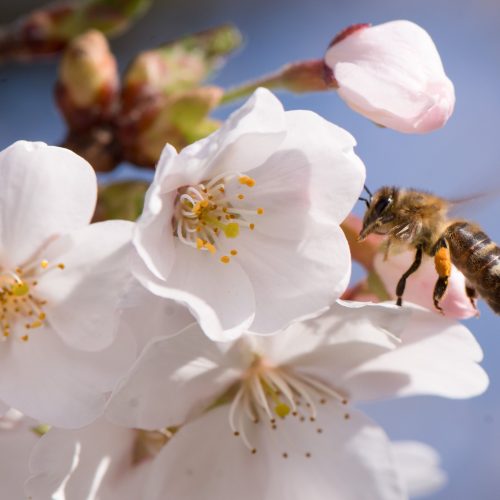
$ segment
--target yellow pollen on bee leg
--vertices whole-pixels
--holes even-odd
[[[221,262],[225,264],[228,264],[230,261],[230,257],[228,256],[222,256],[220,259]]]

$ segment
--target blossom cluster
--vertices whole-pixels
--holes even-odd
[[[422,444],[391,442],[384,430],[355,406],[361,402],[416,395],[468,398],[484,392],[489,380],[479,364],[483,353],[469,330],[455,319],[406,301],[404,305],[343,300],[351,275],[351,250],[341,225],[356,204],[365,183],[365,166],[354,150],[356,142],[348,132],[308,110],[287,111],[270,91],[261,87],[213,133],[179,151],[169,144],[164,147],[138,221],[111,220],[91,223],[98,193],[95,171],[83,158],[64,148],[21,141],[0,152],[0,338],[0,429],[3,496],[14,499],[209,500],[213,499],[314,500],[404,499],[441,485],[444,480],[434,451]],[[374,122],[419,133],[443,125],[453,110],[453,90],[428,35],[412,23],[357,28],[336,38],[324,58],[341,96],[355,109],[365,108]],[[374,49],[386,30],[391,34],[377,61],[381,68],[391,67],[379,86],[366,85],[384,72],[372,69]],[[407,53],[407,45],[422,55],[419,67],[388,54],[396,45]],[[410,93],[422,85],[432,90],[415,101]],[[374,94],[361,97],[362,86]],[[400,80],[390,77],[399,70]]]

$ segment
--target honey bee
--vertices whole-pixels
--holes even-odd
[[[407,278],[419,268],[424,253],[433,258],[438,277],[433,292],[434,307],[442,312],[440,302],[446,291],[452,263],[462,272],[466,279],[465,291],[474,307],[478,295],[482,297],[496,313],[500,315],[500,248],[483,231],[479,226],[465,220],[453,220],[447,215],[453,203],[440,197],[421,191],[384,186],[373,194],[364,186],[369,198],[360,198],[367,206],[359,237],[360,241],[372,233],[387,236],[387,244],[386,257],[391,245],[404,246],[415,249],[416,253],[413,263],[401,277],[396,288],[397,304],[401,306]]]

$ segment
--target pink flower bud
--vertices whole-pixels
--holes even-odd
[[[434,311],[433,298],[433,291],[437,278],[433,260],[425,256],[420,268],[407,279],[403,300],[418,304]],[[445,316],[463,319],[473,317],[477,314],[465,292],[465,277],[453,265],[447,291],[440,304]],[[374,265],[375,269],[385,286],[389,294],[394,295],[398,281],[414,260],[414,252],[405,252],[390,256],[386,261],[382,253],[375,256]]]
[[[453,84],[445,74],[439,54],[432,40],[426,31],[412,22],[401,20],[375,26],[361,25],[345,30],[333,40],[325,55],[326,70],[331,72],[329,80],[338,90],[339,95],[352,109],[380,125],[406,133],[425,133],[442,127],[451,115],[454,107],[455,99]]]

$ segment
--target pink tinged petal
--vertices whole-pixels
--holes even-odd
[[[138,353],[140,353],[149,341],[155,337],[169,337],[178,333],[187,326],[195,322],[195,318],[191,315],[186,307],[172,300],[155,295],[134,280],[120,305],[120,317],[118,331],[125,331],[135,338]]]
[[[407,307],[412,313],[401,336],[402,342],[396,348],[366,362],[346,375],[343,383],[355,399],[369,399],[398,396],[423,395],[436,395],[451,398],[467,398],[479,395],[485,391],[488,385],[488,377],[478,363],[482,358],[481,348],[469,330],[463,325],[454,320],[443,317],[409,304]]]
[[[256,233],[241,233],[234,243],[238,251],[238,256],[234,258],[228,266],[239,263],[251,279],[256,301],[255,318],[249,329],[252,333],[268,334],[273,333],[294,321],[318,315],[342,294],[348,284],[350,273],[350,255],[346,239],[341,229],[336,224],[325,224],[317,222],[306,227],[301,239],[292,245],[290,241]]]
[[[196,324],[172,338],[158,338],[151,341],[128,374],[121,382],[113,394],[106,410],[107,418],[120,425],[153,430],[182,424],[190,417],[199,413],[209,406],[237,380],[239,372],[237,367],[228,366],[231,357],[223,357],[230,344],[218,344],[208,339]]]
[[[1,494],[2,498],[9,499],[20,499],[25,498],[24,489],[25,480],[29,473],[28,464],[28,460],[32,449],[38,441],[38,437],[28,426],[22,425],[17,428],[9,430],[0,430],[0,474]]]
[[[437,452],[431,447],[423,443],[414,441],[400,441],[392,443],[392,451],[400,473],[410,497],[427,496],[441,489],[447,483],[447,477],[445,472],[440,466],[440,458]]]
[[[421,267],[407,279],[403,300],[414,303],[436,312],[433,302],[433,289],[438,278],[432,258],[424,257]],[[472,305],[465,291],[465,277],[453,265],[447,291],[440,304],[446,316],[458,319],[465,319],[475,316],[477,312]],[[376,254],[374,262],[375,269],[382,280],[389,294],[394,295],[397,284],[402,275],[410,266],[414,258],[414,252],[404,252],[399,254],[392,255],[385,261],[382,254]]]
[[[74,500],[97,500],[101,498],[108,500],[135,500],[142,497],[142,488],[148,464],[131,465],[136,431],[112,425],[101,418],[93,424],[81,430],[69,431],[54,428],[41,438],[30,458],[31,475],[26,484],[26,493],[34,500],[44,500],[48,498],[66,498]]]
[[[328,498],[334,500],[389,500],[405,498],[391,455],[390,444],[383,432],[359,412],[350,410],[347,421],[337,405],[332,405],[313,423],[300,422],[297,418],[289,417],[279,421],[274,431],[268,423],[250,424],[248,437],[257,450],[253,455],[240,438],[234,436],[228,424],[228,407],[220,407],[210,411],[198,419],[180,429],[168,445],[163,448],[153,464],[146,491],[147,500],[165,500],[185,498],[192,500],[218,499],[233,500],[236,492],[240,500],[272,500],[285,498],[289,500],[318,499]],[[317,432],[317,427],[322,428],[322,433]]]
[[[48,301],[44,309],[47,314],[47,320],[68,346],[90,351],[103,349],[110,345],[114,338],[118,319],[117,307],[126,287],[132,278],[129,269],[130,240],[133,224],[125,221],[108,221],[88,226],[58,239],[48,247],[44,255],[50,263],[62,262],[65,268],[48,271],[40,280],[36,291]]]
[[[88,224],[94,211],[97,193],[97,185],[94,171],[86,161],[67,149],[36,143],[19,141],[0,153],[0,172],[2,180],[2,186],[0,194],[0,255],[5,265],[14,266],[19,265],[29,258],[46,242],[53,237],[79,228]]]
[[[187,306],[198,321],[206,335],[213,340],[227,341],[238,337],[252,322],[255,309],[255,301],[251,283],[247,275],[238,263],[233,261],[229,264],[224,264],[220,261],[218,256],[186,246],[181,241],[175,241],[175,259],[174,266],[166,281],[159,280],[146,268],[140,259],[134,259],[133,263],[134,275],[148,290],[159,296],[175,300]]]
[[[446,77],[437,49],[427,32],[417,25],[408,21],[394,21],[383,24],[358,30],[331,46],[326,52],[325,63],[332,71],[338,87],[339,94],[351,108],[375,122],[384,126],[406,133],[422,133],[431,131],[443,126],[453,112],[455,100],[453,83]]]
[[[106,398],[105,394],[110,391],[132,363],[135,355],[135,343],[127,335],[122,335],[107,349],[91,353],[75,350],[66,346],[55,332],[47,327],[40,327],[32,332],[27,342],[18,341],[14,333],[10,340],[0,345],[0,397],[5,403],[27,415],[42,422],[64,428],[76,428],[90,423],[103,412]]]

